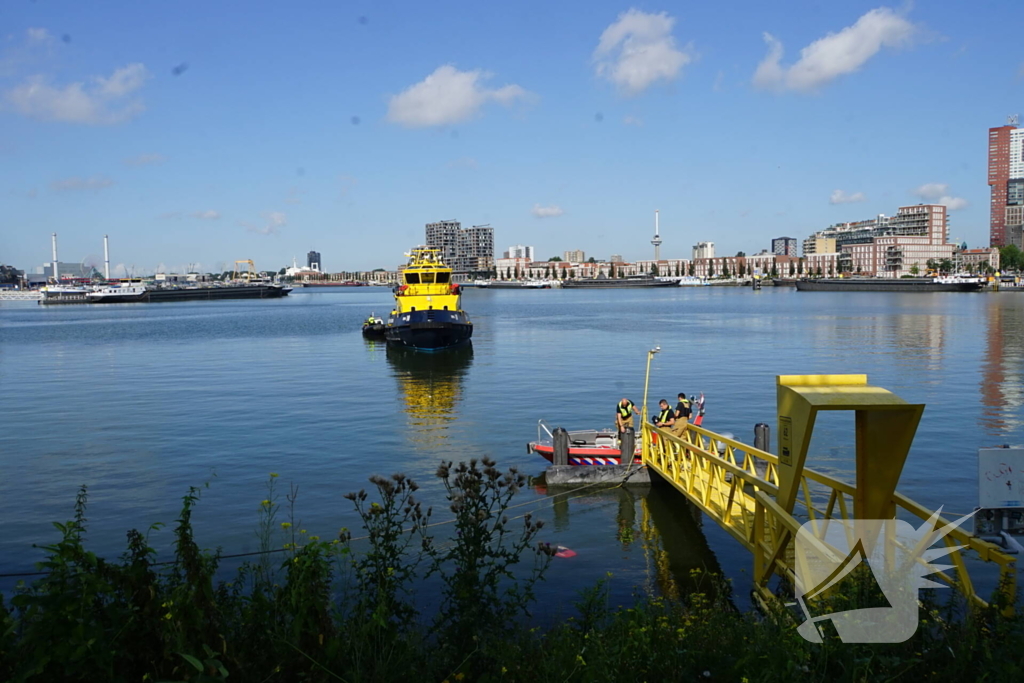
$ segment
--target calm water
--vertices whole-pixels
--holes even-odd
[[[798,293],[791,289],[686,288],[651,291],[468,291],[463,301],[477,325],[471,351],[444,355],[397,354],[360,338],[359,323],[372,311],[387,312],[391,298],[385,287],[344,292],[296,293],[284,300],[48,307],[17,302],[0,305],[0,573],[27,570],[40,555],[31,545],[55,539],[51,521],[68,519],[78,485],[90,486],[89,539],[95,551],[120,555],[126,529],[173,521],[186,487],[208,483],[197,515],[201,543],[233,553],[254,550],[257,512],[270,471],[299,486],[297,513],[303,528],[327,538],[357,522],[343,494],[364,487],[369,474],[403,471],[423,484],[423,498],[438,507],[442,491],[432,475],[439,461],[489,455],[501,464],[539,475],[546,463],[525,451],[539,418],[574,429],[611,425],[615,400],[626,395],[640,403],[646,349],[661,345],[652,368],[651,399],[704,391],[709,409],[704,426],[750,441],[755,422],[775,423],[775,374],[858,372],[909,401],[928,404],[899,489],[923,503],[968,512],[976,503],[976,448],[1024,440],[1024,293],[956,294]],[[544,589],[545,604],[566,608],[573,593],[611,571],[615,598],[625,600],[637,586],[674,590],[691,567],[721,568],[742,587],[751,559],[713,523],[700,524],[672,492],[656,488],[652,491],[598,493],[568,500],[531,488],[518,498],[548,522],[542,537],[577,551],[577,558],[556,561]],[[851,478],[852,415],[819,423],[809,464]],[[164,549],[170,534],[166,529],[151,536]]]

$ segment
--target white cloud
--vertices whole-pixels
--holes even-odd
[[[663,12],[658,14],[648,13],[633,8],[619,15],[618,19],[605,29],[593,54],[597,75],[611,81],[624,95],[637,95],[658,81],[672,81],[678,76],[683,67],[692,62],[695,56],[690,46],[678,50],[671,32],[676,20]]]
[[[927,183],[916,188],[913,192],[916,195],[928,199],[934,199],[942,196],[948,194],[949,190],[948,184],[940,183]]]
[[[938,199],[936,203],[945,205],[949,211],[954,211],[964,209],[970,204],[964,197],[943,196]]]
[[[88,178],[76,177],[78,176],[51,182],[50,186],[52,190],[58,192],[82,190],[97,190],[114,185],[114,181],[109,178],[101,176],[93,176]]]
[[[623,125],[631,125],[639,127],[643,127],[643,121],[640,117],[636,117],[631,115],[626,115],[623,119]]]
[[[967,207],[969,203],[965,198],[953,196],[950,193],[949,185],[944,183],[927,183],[916,188],[912,193],[922,198],[928,200],[932,203],[945,205],[949,211],[956,211]]]
[[[564,214],[564,210],[560,207],[556,205],[542,206],[539,204],[535,204],[531,211],[532,215],[538,218],[556,217]]]
[[[284,212],[274,211],[270,211],[261,213],[264,222],[263,227],[247,223],[240,223],[246,227],[247,231],[262,235],[269,235],[278,233],[279,229],[287,224],[287,217]]]
[[[829,200],[829,204],[840,204],[860,202],[866,201],[866,197],[863,192],[848,193],[840,189],[836,189],[831,194]]]
[[[197,211],[190,214],[191,217],[202,220],[219,220],[221,217],[221,213],[217,211],[213,210],[208,210],[204,211]]]
[[[134,63],[116,70],[108,77],[95,77],[88,83],[77,82],[62,86],[50,85],[44,76],[32,76],[24,83],[6,92],[4,98],[8,104],[21,114],[35,119],[99,125],[117,124],[130,120],[146,109],[141,100],[130,98],[151,75],[141,63]]]
[[[128,166],[134,166],[155,165],[163,163],[167,159],[162,154],[141,154],[137,156],[123,159],[122,163]]]
[[[27,37],[30,42],[41,43],[50,42],[53,38],[46,28],[29,28],[26,32]]]
[[[884,47],[897,48],[910,45],[919,29],[891,8],[881,7],[870,11],[860,17],[854,25],[846,27],[837,33],[831,33],[802,49],[799,60],[789,68],[782,65],[783,47],[781,42],[769,33],[763,34],[769,52],[756,69],[753,79],[754,86],[775,91],[791,90],[808,92],[815,90],[840,76],[855,72]]]
[[[387,117],[389,121],[408,127],[424,127],[448,125],[468,120],[476,116],[484,105],[492,101],[507,106],[517,100],[526,99],[529,95],[522,87],[513,84],[494,89],[484,88],[484,82],[492,75],[480,70],[460,71],[450,64],[439,67],[422,81],[390,99]]]

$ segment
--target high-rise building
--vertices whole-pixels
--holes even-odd
[[[947,209],[942,204],[900,207],[895,215],[890,217],[880,214],[873,219],[835,225],[817,233],[804,242],[805,247],[814,240],[818,245],[834,240],[834,249],[839,253],[838,266],[841,272],[858,273],[877,276],[897,277],[924,271],[929,261],[940,261],[952,258],[954,245],[948,243],[948,228]]]
[[[317,272],[321,271],[321,256],[319,252],[311,250],[307,255],[307,267],[311,270]]]
[[[1024,129],[1017,128],[1017,116],[1011,116],[1006,125],[989,129],[988,168],[988,183],[991,189],[990,200],[990,246],[997,247],[1019,242],[1024,222]]]
[[[583,250],[571,250],[569,251],[565,251],[563,255],[563,260],[572,263],[580,263],[585,261],[585,254]]]
[[[486,226],[474,226],[460,232],[458,245],[459,249],[460,272],[480,273],[485,272],[490,272],[494,266],[494,247],[493,228]]]
[[[531,262],[535,260],[534,255],[534,246],[515,245],[510,247],[506,253],[505,258],[525,258],[531,261]]]
[[[692,249],[692,260],[703,259],[715,258],[715,248],[713,242],[698,242]]]
[[[426,245],[440,250],[442,261],[457,273],[480,272],[490,271],[494,266],[494,249],[493,228],[486,226],[475,226],[462,230],[460,222],[452,220],[426,224]]]
[[[457,272],[461,271],[457,266],[462,264],[457,262],[459,241],[459,236],[461,232],[461,222],[453,220],[434,222],[425,225],[426,237],[426,245],[439,250],[443,262]]]
[[[786,237],[772,238],[771,247],[772,254],[790,256],[797,257],[797,240],[794,238]]]
[[[612,263],[620,263],[624,262],[622,256],[618,254],[612,254],[609,260]]]

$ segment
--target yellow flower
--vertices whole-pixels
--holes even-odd
[[[277,474],[279,473],[271,472],[269,477],[276,478],[280,475]]]
[[[455,678],[457,681],[461,681],[465,677],[463,673],[461,672],[460,672],[456,674]]]
[[[292,526],[291,523],[287,522],[283,522],[282,521],[281,526],[283,529],[287,529],[291,527]]]
[[[321,537],[313,535],[315,536],[310,536],[310,541],[319,541],[320,538]]]
[[[271,505],[271,501],[267,499],[266,499],[261,502],[262,507],[263,506],[269,506]]]

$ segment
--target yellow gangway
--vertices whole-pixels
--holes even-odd
[[[777,376],[778,432],[778,456],[691,424],[680,437],[642,421],[642,462],[663,477],[753,554],[754,596],[763,606],[776,599],[768,584],[773,576],[780,576],[793,587],[796,577],[795,537],[802,524],[810,522],[815,531],[828,520],[916,518],[928,520],[934,512],[898,493],[895,489],[925,405],[910,404],[889,391],[868,384],[866,375]],[[851,411],[855,412],[856,480],[852,485],[805,466],[816,417],[820,411]],[[957,528],[944,537],[947,547],[963,546],[949,555],[954,572],[935,574],[976,603],[987,604],[976,591],[962,553],[969,552],[998,565],[1006,603],[1012,606],[1015,593],[1015,560],[998,546]],[[936,526],[950,523],[939,517]]]

